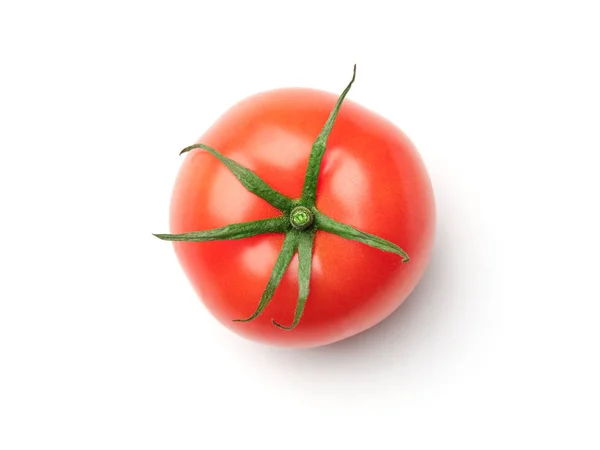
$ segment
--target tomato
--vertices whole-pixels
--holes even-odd
[[[308,297],[300,319],[290,330],[278,325],[293,325],[299,298],[299,254],[295,253],[272,297],[262,312],[250,322],[234,321],[251,317],[256,310],[286,239],[283,233],[264,233],[240,239],[199,242],[173,241],[176,255],[191,284],[212,315],[224,325],[241,336],[272,345],[306,347],[329,344],[368,329],[390,315],[407,297],[419,281],[428,262],[434,236],[435,216],[433,192],[426,169],[415,147],[403,132],[387,120],[350,100],[344,100],[329,134],[316,185],[316,209],[330,218],[386,240],[400,247],[410,258],[406,263],[400,255],[315,228],[312,233],[314,245],[304,264],[311,265]],[[275,190],[292,199],[301,199],[312,147],[339,100],[334,94],[312,89],[288,88],[264,92],[245,99],[232,107],[198,140],[256,174]],[[175,235],[282,216],[281,211],[247,189],[217,157],[201,148],[187,152],[175,183],[170,210],[170,231]],[[299,221],[305,220],[304,212],[300,211]]]

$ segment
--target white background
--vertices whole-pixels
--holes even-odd
[[[206,449],[237,448],[290,449],[599,448],[600,235],[600,18],[597,1],[458,1],[276,2],[252,1],[136,2],[130,1],[58,2],[4,1],[0,13],[0,449]],[[274,87],[307,86],[340,93],[357,62],[359,75],[349,97],[391,119],[409,135],[420,150],[432,177],[438,206],[438,233],[431,267],[412,297],[382,325],[341,343],[307,351],[271,348],[245,341],[227,331],[208,314],[182,274],[170,245],[152,238],[151,232],[167,231],[169,196],[180,162],[176,152],[193,141],[227,108],[246,95]]]

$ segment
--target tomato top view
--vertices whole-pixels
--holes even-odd
[[[423,163],[411,141],[389,121],[345,98],[354,82],[355,74],[341,96],[310,89],[293,88],[273,90],[254,95],[233,106],[193,145],[181,151],[186,155],[175,183],[170,210],[170,234],[156,234],[161,239],[171,241],[185,274],[210,312],[224,325],[244,337],[272,345],[308,347],[332,343],[368,329],[390,315],[413,290],[426,268],[434,238],[435,212],[431,183]]]

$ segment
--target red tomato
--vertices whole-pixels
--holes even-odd
[[[173,242],[176,254],[190,282],[210,312],[225,326],[244,337],[273,345],[307,347],[328,344],[348,337],[372,327],[390,314],[406,299],[421,277],[427,264],[434,236],[434,199],[428,174],[415,148],[403,132],[385,119],[349,100],[344,100],[330,135],[318,180],[316,208],[332,218],[395,243],[408,253],[410,261],[404,264],[400,256],[320,231],[316,231],[309,295],[302,318],[297,327],[290,331],[273,326],[272,319],[285,324],[292,323],[298,298],[298,253],[294,257],[272,299],[262,314],[252,322],[236,322],[232,320],[249,317],[256,309],[283,243],[284,234],[265,234],[238,240],[203,242]],[[296,199],[300,197],[311,147],[336,103],[337,95],[311,89],[279,89],[252,96],[232,107],[198,140],[253,171],[279,192]],[[229,170],[211,154],[197,150],[186,155],[175,184],[170,212],[171,233],[180,233],[222,227],[230,224],[280,216],[281,212],[245,189]]]

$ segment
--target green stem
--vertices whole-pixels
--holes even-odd
[[[303,206],[297,206],[291,211],[290,216],[290,222],[292,226],[296,229],[301,231],[310,228],[314,223],[314,215],[311,210]]]

